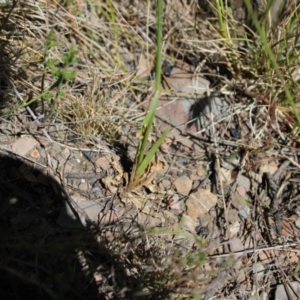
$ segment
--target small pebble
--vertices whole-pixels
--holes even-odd
[[[191,174],[190,176],[190,180],[194,181],[202,179],[201,178],[201,177],[195,174]]]
[[[300,219],[296,219],[298,220],[295,220],[295,226],[300,229]]]
[[[105,156],[101,157],[99,157],[95,162],[96,166],[100,168],[105,171],[106,170],[108,170],[111,166],[111,158],[109,158]]]
[[[95,198],[99,198],[103,196],[102,191],[99,187],[93,187],[91,191]]]
[[[205,176],[206,172],[203,167],[200,167],[197,171],[197,175],[201,177]]]
[[[55,143],[53,143],[52,148],[53,150],[57,152],[61,152],[62,150],[61,146],[59,144]]]
[[[36,149],[35,149],[30,152],[30,156],[35,159],[38,159],[40,156],[39,151]]]
[[[182,176],[177,178],[173,183],[177,192],[184,195],[188,195],[190,192],[192,188],[192,182],[189,178],[188,176],[184,175]]]
[[[243,208],[238,211],[239,216],[244,219],[247,219],[251,211],[251,209],[247,206],[245,205]]]
[[[62,157],[65,159],[67,159],[70,155],[70,150],[68,148],[64,148],[64,149],[61,153]]]
[[[42,149],[44,148],[40,149],[40,155],[44,160],[46,157],[46,153],[44,149]]]
[[[82,152],[84,156],[84,157],[90,160],[91,158],[92,160],[93,155],[93,151],[84,151]]]
[[[239,238],[235,237],[230,240],[230,245],[231,251],[236,252],[238,252],[244,250],[244,246],[242,242]]]
[[[164,188],[169,189],[171,186],[171,182],[168,180],[164,179],[163,181],[162,179],[162,184]]]

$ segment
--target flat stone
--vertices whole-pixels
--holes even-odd
[[[190,119],[190,112],[192,107],[195,102],[195,98],[201,97],[209,87],[209,81],[197,74],[192,66],[184,63],[177,63],[172,69],[169,75],[164,78],[163,87],[167,90],[175,91],[186,95],[186,97],[182,96],[161,95],[159,99],[158,107],[156,111],[156,118],[157,126],[162,132],[171,125],[172,129],[169,133],[168,137],[174,139],[188,148],[195,148],[194,150],[200,151],[201,149],[190,139],[182,136],[182,133],[196,133],[198,130],[195,124],[186,125]],[[152,97],[149,97],[143,104],[144,109],[147,110]]]
[[[188,176],[184,175],[180,177],[179,177],[174,181],[174,185],[177,192],[184,195],[188,195],[190,192],[192,188],[192,181]]]
[[[217,196],[213,194],[209,191],[205,189],[200,189],[190,195],[186,202],[187,210],[187,215],[191,217],[194,221],[198,222],[200,218],[204,216],[205,214],[209,212],[209,210],[217,204]]]
[[[82,209],[89,218],[91,221],[96,222],[98,221],[98,217],[99,213],[103,208],[103,207],[96,203],[92,201],[88,200],[78,199],[78,198],[74,201],[76,201],[78,206]]]
[[[97,223],[99,219],[99,213],[102,211],[103,207],[97,203],[91,201],[84,198],[80,195],[76,193],[76,194],[72,195],[73,202],[74,201],[77,205],[77,209],[79,209],[84,212],[85,215],[93,222]],[[80,223],[74,212],[74,208],[70,206],[68,202],[65,202],[63,206],[57,222],[58,222],[58,224],[64,227],[76,227],[80,226]],[[86,220],[84,215],[80,215],[80,212],[77,212],[80,218],[81,223],[84,227],[86,224]]]
[[[12,150],[16,153],[22,156],[24,156],[31,150],[38,145],[38,142],[34,139],[30,137],[22,137],[14,142],[12,146]]]
[[[95,162],[95,164],[96,166],[101,168],[104,171],[108,170],[111,166],[111,160],[109,156],[102,156],[104,157],[99,157]]]
[[[244,250],[244,247],[242,242],[239,238],[235,237],[235,238],[230,239],[230,248],[232,252],[238,252]]]
[[[298,297],[300,294],[300,283],[296,281],[289,281],[288,284],[281,284],[277,285],[275,295],[275,300],[296,300],[300,299]]]
[[[260,262],[255,263],[252,267],[252,270],[255,275],[257,276],[257,280],[262,280],[265,276],[264,272],[265,270],[265,269],[262,263]]]
[[[62,150],[62,149],[61,145],[57,143],[53,143],[52,148],[55,152],[59,152],[59,154]]]

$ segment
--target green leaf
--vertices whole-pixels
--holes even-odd
[[[52,59],[48,59],[45,61],[45,65],[49,67],[52,67],[56,65],[57,61],[57,60]]]
[[[47,36],[46,39],[46,51],[59,45],[59,43],[57,42],[54,34],[53,31],[50,31]]]
[[[61,75],[61,72],[58,68],[54,67],[51,68],[51,73],[54,77],[58,78],[61,77],[62,73]]]
[[[71,80],[75,78],[76,76],[76,70],[71,71],[63,70],[62,74],[63,72],[62,76],[64,80]]]

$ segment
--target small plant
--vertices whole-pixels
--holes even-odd
[[[138,181],[144,173],[146,169],[154,158],[157,151],[160,146],[170,130],[168,128],[162,135],[152,146],[146,154],[146,148],[147,144],[151,131],[159,98],[161,85],[161,64],[162,60],[161,56],[162,44],[162,18],[163,12],[162,5],[162,0],[157,0],[157,10],[156,14],[157,22],[157,30],[156,35],[157,39],[156,44],[156,67],[155,90],[154,95],[151,102],[149,110],[143,121],[142,127],[139,133],[139,141],[133,170],[131,178],[131,183]]]
[[[270,74],[271,82],[274,81],[274,74],[281,84],[281,87],[284,101],[289,105],[296,119],[298,128],[300,125],[300,116],[296,107],[294,98],[291,93],[291,85],[285,78],[284,74],[288,65],[294,64],[298,65],[299,60],[296,47],[292,48],[293,55],[290,54],[291,45],[289,44],[299,40],[299,34],[297,29],[298,25],[294,23],[295,19],[290,16],[298,14],[297,10],[291,14],[285,25],[286,27],[283,37],[274,43],[278,47],[271,47],[273,41],[270,41],[266,28],[258,19],[249,0],[245,0],[245,4],[260,38],[261,48],[266,60],[265,64],[269,67],[265,70]],[[275,1],[269,0],[268,5],[269,10],[275,3]],[[271,91],[272,96],[278,94],[278,92]],[[280,61],[285,63],[280,67]],[[278,55],[280,53],[283,55]],[[288,53],[288,56],[285,54]]]
[[[4,118],[9,116],[18,109],[26,107],[39,100],[41,100],[42,114],[45,114],[45,102],[50,106],[50,113],[43,119],[45,120],[52,116],[55,110],[58,99],[63,96],[62,89],[63,85],[67,83],[66,82],[74,79],[76,75],[76,70],[70,70],[70,67],[79,60],[75,57],[76,50],[72,45],[69,50],[58,59],[49,58],[50,50],[59,45],[59,43],[55,39],[54,33],[50,31],[46,38],[45,47],[43,55],[41,60],[43,67],[43,71],[41,83],[41,87],[40,94],[34,97],[29,97],[25,99],[21,103],[16,105],[3,115]],[[45,89],[45,83],[46,75],[50,72],[55,79],[53,84],[49,88]]]
[[[298,83],[293,78],[292,73],[298,73],[299,57],[298,48],[299,32],[298,28],[299,18],[299,8],[297,7],[284,16],[284,10],[280,10],[276,13],[275,0],[270,0],[266,1],[264,13],[258,12],[250,0],[243,0],[245,10],[250,19],[251,28],[246,29],[248,33],[239,31],[240,27],[235,19],[233,15],[232,2],[225,2],[222,0],[217,0],[215,10],[218,22],[218,31],[226,48],[225,55],[230,70],[235,77],[242,78],[255,79],[257,86],[259,86],[259,93],[262,94],[273,103],[287,105],[293,113],[298,127],[300,126],[300,117],[295,102],[299,87]],[[249,46],[246,56],[243,52],[239,52],[235,44],[242,40]]]
[[[46,118],[48,118],[54,113],[57,100],[62,96],[62,87],[66,82],[75,78],[76,74],[75,70],[70,71],[69,69],[71,65],[75,64],[78,60],[75,56],[75,49],[72,45],[67,53],[62,55],[60,59],[62,64],[58,67],[60,60],[47,58],[49,57],[50,50],[54,47],[59,46],[52,31],[50,31],[46,39],[45,48],[42,60],[43,66],[43,75],[41,85],[42,114],[46,113],[45,112],[45,103],[46,101],[51,108],[51,111]],[[49,70],[49,68],[52,75],[55,79],[55,81],[45,92],[44,82],[45,84],[45,77]],[[54,93],[50,92],[55,89]]]
[[[216,13],[218,21],[219,29],[219,33],[225,44],[228,49],[228,59],[229,65],[233,72],[237,73],[239,69],[239,52],[235,49],[234,44],[238,39],[237,32],[230,32],[230,28],[231,28],[230,24],[234,23],[234,19],[232,9],[230,9],[228,5],[222,0],[216,0]],[[243,32],[243,39],[247,39]]]

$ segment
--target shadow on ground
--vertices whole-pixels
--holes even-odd
[[[97,253],[97,246],[91,235],[79,224],[72,229],[61,228],[57,223],[63,203],[66,199],[65,193],[55,180],[42,171],[19,159],[0,154],[0,289],[0,299],[99,299],[97,290],[93,275],[94,270],[92,266],[95,259],[93,252]]]
[[[102,227],[93,226],[89,229],[84,227],[65,211],[68,201],[67,194],[55,179],[45,173],[45,168],[19,157],[11,153],[0,150],[0,296],[1,300],[12,299],[16,300],[33,299],[59,300],[70,299],[166,299],[166,295],[171,292],[165,284],[166,280],[165,272],[151,266],[157,255],[158,263],[161,259],[158,254],[160,250],[156,246],[148,247],[151,237],[146,238],[141,234],[135,234],[138,225],[134,226],[136,217],[133,216],[128,229],[123,231],[121,222],[120,226],[109,224]],[[119,232],[118,238],[110,240],[105,237],[108,230]],[[150,267],[146,271],[139,261]],[[112,233],[107,236],[112,238]]]

